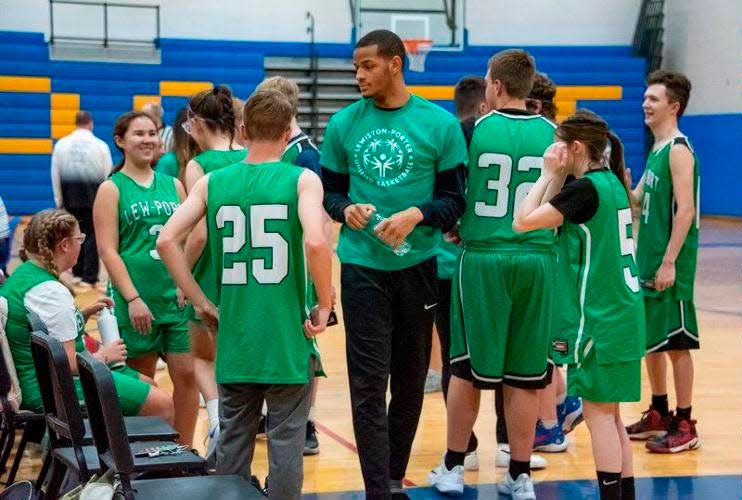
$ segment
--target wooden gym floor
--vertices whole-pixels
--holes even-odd
[[[740,428],[742,405],[742,309],[740,305],[740,273],[742,261],[742,224],[736,219],[703,218],[696,287],[696,299],[702,348],[694,353],[696,379],[693,410],[702,442],[701,449],[676,455],[649,454],[641,443],[634,444],[634,466],[639,498],[723,499],[740,497],[740,475],[742,471],[742,432]],[[304,459],[304,490],[309,498],[319,500],[362,498],[363,483],[355,450],[346,369],[342,311],[338,310],[342,324],[327,330],[318,338],[328,376],[321,381],[316,408],[321,453]],[[586,426],[582,425],[569,435],[570,445],[566,453],[544,454],[550,463],[545,470],[534,472],[539,498],[593,498],[596,487],[591,481],[595,473]],[[410,462],[406,482],[414,499],[443,498],[426,486],[427,473],[437,464],[445,450],[446,415],[441,393],[427,394]],[[464,498],[497,498],[494,483],[501,479],[505,470],[493,467],[496,443],[493,393],[485,393],[475,429],[479,438],[480,471],[466,473],[467,489]],[[625,423],[633,422],[648,405],[649,389],[645,379],[642,402],[622,406]],[[263,479],[267,472],[265,441],[259,441],[252,472]],[[203,452],[207,425],[206,413],[201,409],[194,446]],[[19,478],[36,478],[40,460],[25,460]],[[172,388],[165,370],[158,372],[157,382],[163,387]],[[88,303],[98,292],[93,289],[77,296],[81,304]],[[339,266],[336,261],[334,281],[337,287]],[[675,402],[670,388],[670,405]]]

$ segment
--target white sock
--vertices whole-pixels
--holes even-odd
[[[263,401],[263,403],[261,411],[262,416],[267,416],[268,409],[266,401]]]
[[[316,419],[316,411],[314,406],[310,407],[308,419],[309,421],[314,422]]]
[[[564,404],[565,401],[567,396],[566,392],[560,395],[557,395],[556,400],[557,405],[561,405]]]
[[[219,399],[212,399],[206,402],[206,407],[207,413],[209,420],[209,427],[212,428],[219,425],[218,400]]]
[[[552,420],[546,421],[548,420],[542,420],[541,422],[543,427],[548,430],[553,428],[557,426],[558,422],[557,420]]]

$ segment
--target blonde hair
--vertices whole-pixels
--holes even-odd
[[[292,107],[293,116],[298,116],[299,98],[299,87],[295,82],[282,76],[276,76],[265,79],[261,82],[255,90],[274,90],[279,92],[287,98]]]
[[[20,258],[24,261],[28,261],[28,254],[32,254],[40,259],[42,266],[53,274],[58,275],[64,270],[57,269],[54,263],[54,249],[59,242],[73,235],[74,229],[78,223],[77,219],[65,210],[57,209],[46,209],[34,215],[25,230],[23,238],[23,245],[19,252]]]

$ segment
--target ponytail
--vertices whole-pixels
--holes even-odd
[[[620,140],[613,132],[609,131],[607,135],[610,148],[610,154],[608,160],[608,165],[611,170],[618,178],[622,185],[624,185],[624,176],[625,170],[623,148],[622,142]]]

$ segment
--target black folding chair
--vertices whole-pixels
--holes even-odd
[[[45,430],[44,414],[21,410],[16,411],[8,398],[11,387],[11,380],[9,370],[4,357],[0,352],[0,404],[2,405],[0,419],[0,471],[0,475],[7,471],[6,467],[15,443],[16,431],[22,430],[21,440],[18,444],[14,459],[7,478],[3,484],[8,485],[13,483],[25,451],[27,442],[40,443]],[[3,330],[0,335],[5,335]],[[0,329],[4,328],[0,324]]]
[[[233,475],[185,477],[158,479],[134,480],[134,474],[143,470],[143,465],[156,463],[164,469],[171,467],[170,463],[181,455],[150,458],[140,458],[132,454],[133,449],[127,446],[127,434],[120,409],[115,400],[115,389],[110,371],[104,364],[94,358],[88,353],[78,353],[77,357],[80,377],[95,441],[102,464],[114,471],[120,479],[123,496],[128,500],[137,499],[147,499],[160,500],[166,497],[173,498],[235,500],[260,500],[265,497],[249,482],[240,476]]]
[[[65,475],[68,471],[73,471],[80,482],[87,482],[94,474],[102,471],[96,448],[93,444],[93,433],[84,420],[77,398],[68,358],[63,346],[59,341],[43,333],[33,332],[31,336],[31,349],[41,393],[52,452],[50,463],[45,463],[40,473],[37,487],[47,478],[45,497],[56,498]],[[136,433],[137,440],[129,445],[138,449],[172,443],[172,441],[163,441],[162,438],[177,437],[177,433],[163,420],[150,417],[130,417],[125,421]],[[203,460],[197,456],[178,464],[177,470],[200,471],[203,467]],[[117,402],[117,396],[114,389],[113,401]],[[52,471],[47,475],[50,465]]]
[[[0,500],[34,500],[36,497],[36,490],[33,484],[29,481],[20,481],[20,482],[13,484],[0,492]]]

